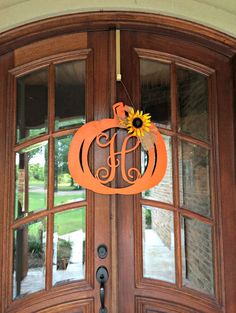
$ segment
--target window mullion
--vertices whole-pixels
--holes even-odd
[[[182,288],[182,267],[181,244],[181,226],[179,209],[180,205],[179,192],[179,182],[178,147],[178,141],[177,137],[178,125],[178,115],[177,86],[176,69],[176,65],[173,61],[171,64],[171,118],[172,128],[175,134],[172,140],[173,170],[173,186],[174,206],[178,209],[174,213],[174,225],[175,243],[176,277],[176,283],[178,288]]]
[[[48,82],[49,80],[48,93],[48,127],[50,138],[49,136],[48,167],[48,191],[47,206],[48,210],[52,210],[54,205],[54,139],[52,135],[54,130],[55,103],[55,68],[54,64],[50,64],[49,69],[49,75]],[[53,219],[54,215],[49,213],[48,217],[47,232],[47,237],[46,270],[46,290],[51,289],[52,285],[52,265],[53,251]]]

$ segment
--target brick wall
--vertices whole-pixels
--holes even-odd
[[[173,216],[169,211],[160,209],[156,210],[157,209],[153,209],[152,212],[152,229],[155,230],[162,241],[170,250],[173,245],[171,243],[173,231],[173,220],[172,216]]]
[[[179,161],[180,191],[180,206],[205,216],[210,216],[210,207],[211,203],[210,198],[209,173],[209,164],[208,153],[207,149],[202,148],[198,146],[182,142],[179,146],[179,153],[180,157]]]
[[[144,198],[149,199],[155,200],[167,203],[173,203],[173,193],[172,172],[172,142],[170,138],[166,136],[162,135],[165,142],[167,150],[167,156],[168,160],[167,163],[167,167],[165,175],[162,181],[156,186],[144,192],[143,195]]]
[[[196,220],[188,219],[183,221],[182,234],[182,244],[184,249],[183,254],[183,265],[185,280],[185,285],[191,287],[195,288],[208,293],[213,293],[213,278],[212,239],[210,226]]]
[[[208,136],[208,108],[207,110],[208,102],[208,85],[207,78],[203,75],[192,71],[177,67],[177,80],[179,111],[179,121],[180,127],[184,132],[193,136],[194,137],[205,140]]]
[[[184,284],[192,288],[198,289],[204,292],[213,294],[213,267],[212,244],[211,230],[209,226],[196,220],[190,219],[186,219],[182,226],[182,246],[183,268]],[[210,215],[209,163],[207,150],[198,146],[186,143],[183,145],[179,145],[179,163],[180,185],[180,195],[181,205],[188,209],[206,216]],[[208,125],[207,122],[208,117],[207,110],[207,79],[203,75],[189,71],[190,70],[179,69],[178,73],[179,103],[181,103],[180,113],[181,129],[186,133],[191,135],[196,138],[206,140],[208,135],[207,130]],[[166,144],[168,155],[168,166],[166,174],[163,180],[159,185],[144,193],[144,197],[164,202],[173,203],[172,188],[172,171],[171,142],[169,142],[168,137],[164,137]],[[167,210],[158,210],[152,209],[152,227],[166,246],[170,248],[171,244],[171,231],[172,221],[171,216]],[[166,92],[161,92],[160,87],[156,87],[152,84],[146,84],[146,88],[142,90],[143,94],[142,98],[146,107],[151,107],[166,104],[168,99],[162,99],[167,96]],[[164,118],[169,114],[160,114],[160,118],[159,122],[165,122]]]

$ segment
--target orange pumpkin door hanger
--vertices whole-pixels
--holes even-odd
[[[113,111],[114,117],[110,119],[105,119],[89,122],[78,129],[73,138],[70,145],[68,157],[68,165],[71,176],[77,184],[98,193],[105,194],[136,194],[156,186],[164,177],[167,165],[167,154],[164,141],[160,133],[153,123],[151,123],[149,114],[145,114],[141,111],[134,112],[133,108],[127,106],[120,102],[113,105]],[[93,175],[88,162],[88,155],[90,147],[94,141],[101,148],[109,149],[109,155],[105,162],[104,166],[98,168]],[[132,167],[127,170],[126,165],[126,155],[137,149],[141,144],[148,155],[146,167],[143,173],[137,168]],[[116,130],[111,137],[105,131],[113,128],[126,128],[128,134],[121,145],[121,151],[115,151],[116,146],[115,143],[117,135]],[[123,180],[127,183],[127,187],[116,188],[110,187],[109,183],[115,179],[116,171],[119,166]],[[129,142],[134,142],[131,148]]]

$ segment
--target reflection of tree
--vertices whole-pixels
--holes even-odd
[[[32,146],[24,150],[24,153],[21,154],[23,161],[22,168],[27,169],[26,175],[29,180],[31,185],[38,184],[41,182],[41,184],[45,183],[45,190],[47,187],[48,163],[48,144],[44,143],[40,143],[40,144]],[[57,192],[61,184],[67,187],[65,189],[72,186],[74,190],[79,188],[69,174],[68,165],[68,151],[72,136],[65,136],[55,140],[54,157],[54,176],[55,178],[54,183],[55,191]]]
[[[44,181],[44,166],[42,166],[38,163],[34,164],[31,164],[29,167],[29,176],[36,180],[43,181]]]
[[[45,188],[46,190],[47,186],[47,182],[48,166],[48,145],[40,145],[40,146],[31,150],[27,153],[28,171],[29,178],[35,180],[44,182]],[[40,161],[36,163],[33,160],[38,158],[40,159],[42,158],[41,163]]]
[[[60,176],[63,180],[63,175],[69,173],[68,166],[68,153],[69,147],[71,140],[71,136],[66,136],[55,140],[55,174],[54,172],[55,178],[55,185],[54,187],[56,192],[58,191],[59,179]],[[70,187],[74,186],[74,182],[72,178],[70,176]]]
[[[35,157],[41,155],[43,151],[43,146],[39,146],[39,147],[33,149],[28,152],[28,160],[30,163],[30,159],[31,160]]]

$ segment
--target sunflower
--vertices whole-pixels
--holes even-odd
[[[139,111],[138,109],[135,113],[133,108],[132,107],[127,118],[127,127],[128,133],[132,133],[139,138],[144,136],[144,133],[150,131],[151,121],[151,117],[149,113],[145,114],[143,114],[143,111]]]

